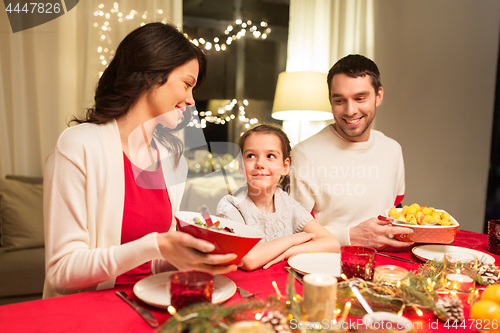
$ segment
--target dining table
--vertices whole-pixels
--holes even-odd
[[[48,332],[52,333],[65,332],[77,333],[82,332],[102,333],[117,332],[153,332],[157,329],[151,327],[125,302],[116,295],[116,291],[123,291],[139,304],[149,309],[159,322],[160,326],[171,317],[166,309],[160,308],[144,303],[134,294],[133,285],[128,285],[105,290],[92,291],[52,298],[18,303],[0,306],[0,332]],[[285,295],[288,278],[288,272],[284,269],[287,265],[287,260],[265,269],[260,269],[249,272],[240,269],[224,275],[238,286],[251,293],[258,293],[255,297],[265,299],[271,295],[276,295],[276,290],[272,282],[275,281],[277,288]],[[464,305],[465,326],[445,327],[445,322],[438,320],[432,312],[426,310],[422,316],[412,312],[403,314],[415,324],[413,332],[478,332],[475,326],[475,321],[469,319],[470,306]],[[377,254],[375,265],[396,265],[415,272],[425,263],[411,252],[411,248],[399,249],[380,249],[379,254],[386,254],[408,260],[403,261]],[[490,254],[495,258],[497,267],[500,263],[500,256],[492,254],[487,252],[487,235],[464,230],[458,230],[454,241],[450,244],[479,251]],[[249,301],[236,292],[229,299],[219,306],[228,306],[241,302]],[[303,296],[303,286],[295,280],[296,293]],[[359,322],[360,317],[356,317],[349,315],[346,322],[350,323]],[[349,328],[357,328],[354,323]]]

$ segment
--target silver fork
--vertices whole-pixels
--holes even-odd
[[[237,287],[239,293],[243,298],[247,298],[254,297],[254,296],[259,294],[262,292],[252,293],[245,290],[240,287]]]

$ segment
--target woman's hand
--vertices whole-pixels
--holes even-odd
[[[215,249],[214,245],[204,240],[198,239],[186,233],[175,231],[168,231],[170,232],[158,234],[157,238],[159,248],[164,259],[181,271],[195,270],[207,272],[213,274],[224,274],[238,269],[237,265],[221,265],[235,259],[238,255],[234,254],[207,254]]]

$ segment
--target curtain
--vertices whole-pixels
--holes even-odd
[[[374,25],[373,0],[290,0],[290,13],[286,71],[316,71],[326,73],[337,60],[351,53],[359,53],[373,59],[374,51]],[[283,127],[289,136],[293,145],[321,130],[329,122],[284,121]]]
[[[154,21],[170,22],[182,28],[182,0],[154,0],[150,1],[130,0],[126,1],[94,0],[79,1],[75,8],[58,18],[42,25],[13,34],[5,10],[0,13],[0,177],[10,174],[33,176],[42,176],[45,158],[53,147],[58,137],[74,115],[81,116],[86,108],[93,106],[93,93],[100,74],[110,60],[118,44],[128,33],[142,24]]]

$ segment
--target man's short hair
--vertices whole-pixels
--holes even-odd
[[[328,74],[327,79],[329,94],[331,95],[331,87],[333,76],[337,74],[344,74],[350,77],[354,78],[362,76],[369,75],[372,79],[372,85],[375,89],[375,93],[378,93],[379,89],[382,85],[380,79],[380,73],[378,68],[376,64],[370,59],[362,55],[356,54],[352,54],[342,58],[335,63],[330,69]]]

